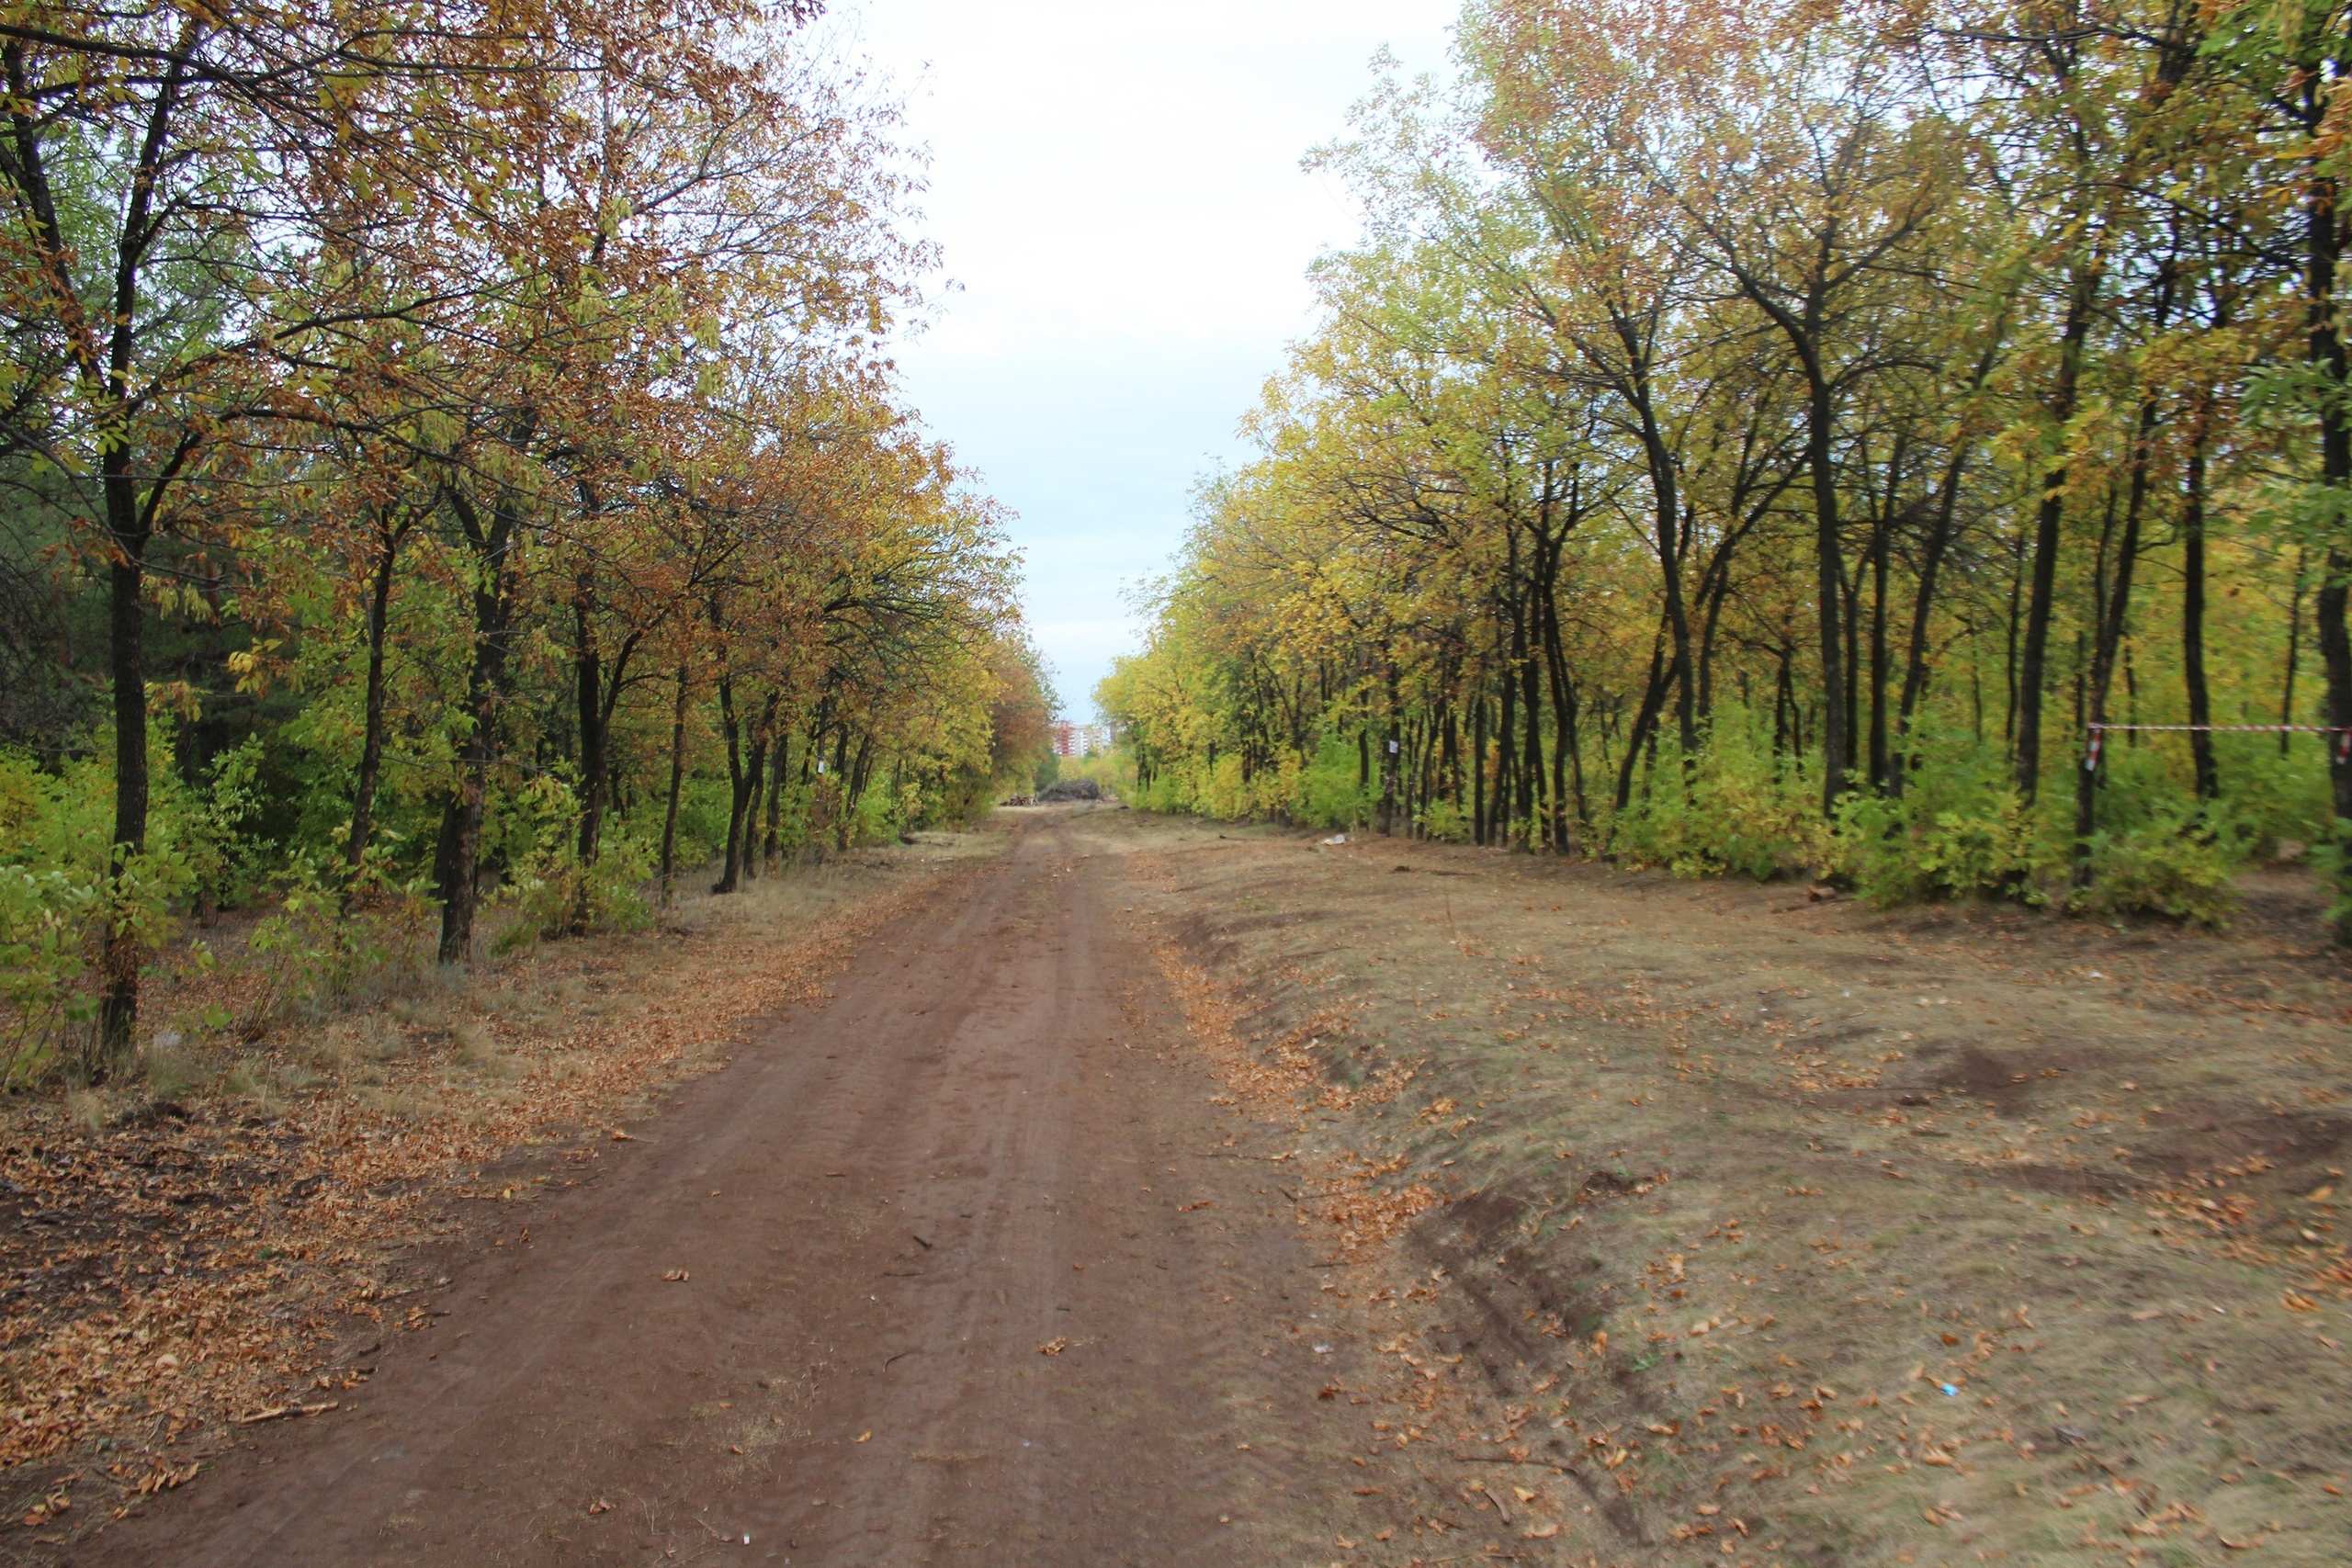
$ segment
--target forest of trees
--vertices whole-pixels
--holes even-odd
[[[0,1072],[11,1085],[66,1067],[103,1077],[157,1026],[141,1015],[141,977],[191,919],[244,901],[273,911],[252,934],[256,959],[325,987],[408,940],[461,964],[496,930],[551,936],[635,920],[713,861],[728,891],[802,847],[844,846],[968,815],[1043,753],[1047,696],[1016,610],[1001,515],[898,400],[887,344],[936,262],[907,228],[913,159],[862,83],[810,44],[811,0],[523,0],[519,6],[300,0],[262,7],[37,1],[0,16]]]
[[[1153,595],[1151,642],[1102,684],[1097,702],[1124,727],[1143,801],[1235,817],[1257,813],[1712,871],[1829,873],[1884,899],[1974,892],[2219,920],[2249,859],[2316,857],[2352,890],[2352,382],[2345,331],[2352,12],[2339,0],[1966,0],[1946,5],[1772,0],[1478,0],[1459,27],[1456,86],[1385,83],[1317,162],[1359,193],[1366,238],[1317,266],[1321,315],[1250,420],[1254,459],[1206,483],[1185,555]],[[2352,897],[2332,918],[2352,941]]]

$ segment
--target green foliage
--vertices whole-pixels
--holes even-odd
[[[2095,832],[2089,841],[2092,881],[2075,899],[2075,908],[2097,913],[2152,913],[2216,928],[2226,924],[2237,903],[2233,882],[2245,861],[2249,835],[2220,811],[2207,811],[2187,803],[2175,803],[2128,827]]]
[[[431,903],[425,878],[396,879],[390,869],[399,846],[389,842],[379,847],[355,875],[342,862],[312,850],[297,850],[287,858],[273,882],[277,907],[256,924],[246,944],[263,982],[243,1026],[251,1032],[295,1013],[323,1011],[382,991],[420,971],[426,960]]]
[[[1662,736],[1657,766],[1646,790],[1609,822],[1611,850],[1638,862],[1663,865],[1679,875],[1736,874],[1761,880],[1819,859],[1826,847],[1811,784],[1802,767],[1771,753],[1770,745],[1735,711],[1717,724],[1686,771],[1678,739]],[[1687,773],[1687,789],[1675,786]]]
[[[2058,863],[2058,852],[2015,787],[2000,752],[1957,736],[1926,739],[1910,761],[1904,795],[1895,799],[1858,789],[1840,799],[1831,865],[1850,878],[1863,896],[1880,904],[1984,894],[2014,894],[2037,904],[2045,898],[2041,884]]]
[[[729,782],[723,777],[712,775],[690,775],[684,782],[681,795],[675,851],[676,863],[682,869],[706,863],[724,852],[730,805]],[[659,834],[658,820],[651,830]]]
[[[51,772],[20,753],[0,753],[0,1023],[8,1042],[0,1057],[0,1088],[40,1080],[90,1041],[103,979],[99,967],[100,945],[110,922],[126,930],[144,947],[159,942],[175,929],[175,906],[193,884],[189,868],[164,842],[129,858],[116,878],[107,874],[113,818],[109,760],[91,757]]]
[[[1443,842],[1466,842],[1470,840],[1472,829],[1469,814],[1446,799],[1441,798],[1423,807],[1418,816],[1423,837]]]
[[[1369,819],[1378,797],[1374,787],[1359,783],[1359,759],[1353,744],[1335,733],[1323,736],[1314,755],[1301,775],[1294,809],[1297,818],[1303,825],[1338,829],[1352,828]]]
[[[1057,753],[1048,750],[1039,761],[1035,768],[1032,782],[1032,793],[1041,793],[1059,780],[1062,771],[1061,759]]]
[[[166,750],[157,750],[156,763],[160,770],[153,829],[184,868],[192,895],[208,908],[235,908],[248,901],[266,874],[265,867],[277,850],[255,832],[266,804],[260,784],[263,754],[259,737],[249,737],[212,760],[202,790],[191,790],[183,785]]]
[[[2222,794],[2233,823],[2246,832],[2248,854],[2268,852],[2283,843],[2320,844],[2331,838],[2333,811],[2325,757],[2326,737],[2293,736],[2284,753],[2269,735],[2221,735],[2214,738]],[[2177,800],[2186,794],[2186,780],[2166,780],[2150,782],[2148,787]],[[2120,779],[2111,775],[2107,795],[2110,800],[2119,793]],[[2186,747],[2177,742],[2173,750],[2185,754]]]
[[[516,919],[501,933],[496,945],[501,952],[513,951],[537,940],[592,931],[642,929],[652,916],[642,887],[654,870],[653,848],[638,840],[622,822],[609,819],[594,863],[582,864],[578,849],[579,803],[571,784],[557,773],[548,773],[528,781],[500,817],[498,840],[508,873],[496,902],[515,911]]]

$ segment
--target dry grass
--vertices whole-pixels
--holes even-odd
[[[1098,851],[1125,856],[1136,908],[1215,978],[1241,1038],[1272,1066],[1308,1049],[1335,1085],[1413,1079],[1399,1098],[1349,1094],[1318,1139],[1446,1198],[1408,1230],[1415,1275],[1444,1270],[1405,1352],[1472,1385],[1507,1450],[1573,1475],[1587,1497],[1579,1562],[2095,1562],[2339,1564],[2352,1538],[2352,1281],[2337,1199],[2352,1131],[2352,976],[2289,925],[2218,937],[2001,911],[1882,915],[1786,888],[1693,883],[1386,842],[1325,850],[1298,836],[1216,831],[1124,816],[1089,821]]]

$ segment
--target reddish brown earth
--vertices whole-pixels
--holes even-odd
[[[1363,1337],[1324,1332],[1333,1299],[1281,1181],[1283,1130],[1224,1106],[1114,904],[1117,893],[1061,818],[1021,825],[1012,850],[859,954],[825,1004],[770,1021],[725,1069],[692,1084],[599,1162],[600,1178],[528,1206],[528,1225],[440,1264],[449,1282],[418,1295],[429,1328],[390,1333],[372,1377],[319,1416],[254,1426],[192,1485],[107,1529],[72,1560],[93,1564],[760,1562],[1256,1563],[1329,1556],[1336,1525],[1363,1530],[1380,1462],[1351,1459],[1323,1389],[1368,1374]]]

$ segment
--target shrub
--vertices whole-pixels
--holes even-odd
[[[1905,792],[1896,799],[1857,789],[1841,798],[1830,865],[1849,877],[1863,895],[1880,905],[1989,893],[2014,894],[2031,903],[2044,900],[2041,883],[2056,863],[2057,853],[2009,779],[2006,762],[1997,750],[1958,738],[1925,738],[1905,771]]]
[[[1369,820],[1377,799],[1376,787],[1359,782],[1359,757],[1353,741],[1331,734],[1323,738],[1315,755],[1300,773],[1295,810],[1301,823],[1309,826],[1335,829],[1352,829]]]
[[[1714,726],[1687,773],[1687,787],[1676,787],[1686,773],[1678,737],[1661,736],[1655,773],[1646,791],[1610,822],[1611,849],[1635,861],[1662,865],[1682,876],[1734,873],[1762,880],[1822,858],[1826,846],[1804,770],[1773,755],[1769,745],[1734,711]]]
[[[500,819],[499,842],[509,869],[498,902],[516,910],[519,919],[498,938],[494,950],[507,953],[537,940],[577,932],[641,929],[652,915],[641,890],[653,867],[653,855],[621,819],[608,818],[595,863],[582,865],[578,849],[579,806],[570,784],[551,772],[534,778],[519,790]]]
[[[2233,824],[2225,812],[2209,812],[2186,802],[2120,829],[2098,830],[2088,841],[2092,882],[2075,897],[2075,908],[2100,913],[2147,912],[2218,928],[2225,924],[2236,907],[2234,881],[2252,839],[2249,830]]]
[[[0,754],[0,1014],[7,1043],[0,1057],[0,1085],[12,1087],[40,1079],[74,1053],[95,1048],[95,1021],[103,987],[98,957],[108,925],[119,923],[141,950],[152,948],[172,933],[175,908],[193,883],[189,870],[164,832],[153,835],[149,850],[128,859],[119,877],[108,877],[113,805],[110,762],[103,757],[76,760],[52,771],[20,754]]]
[[[253,831],[265,806],[259,781],[263,759],[259,738],[250,737],[216,757],[206,771],[206,787],[193,791],[182,784],[167,756],[157,761],[154,835],[184,866],[190,891],[201,908],[235,908],[248,901],[264,879],[262,869],[272,849]]]
[[[1423,835],[1431,840],[1452,842],[1467,842],[1471,835],[1471,820],[1468,813],[1446,798],[1440,798],[1426,805],[1420,809],[1418,819]]]
[[[390,870],[400,846],[390,840],[374,847],[356,876],[340,862],[306,849],[291,852],[276,879],[278,907],[255,925],[247,948],[257,962],[264,981],[243,1025],[252,1032],[296,1010],[322,1010],[347,1003],[367,989],[380,991],[418,972],[424,961],[424,939],[434,907],[424,877],[398,881]]]

